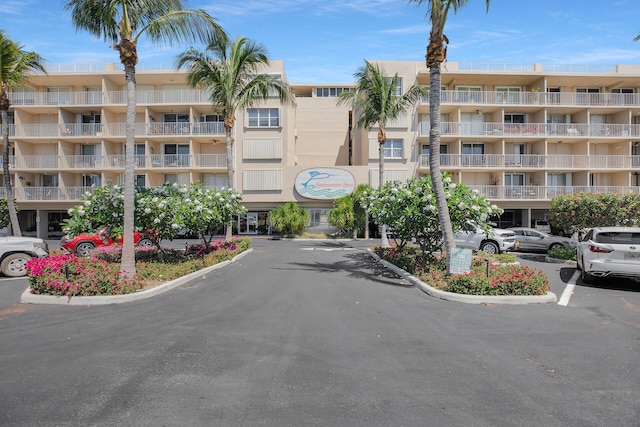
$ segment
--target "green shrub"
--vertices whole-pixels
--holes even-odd
[[[573,260],[573,261],[577,260],[577,252],[576,248],[564,246],[556,248],[550,249],[547,254],[549,257],[558,259],[567,260]]]
[[[380,257],[415,276],[429,286],[445,291],[456,293],[474,295],[545,295],[550,289],[548,279],[542,272],[519,264],[514,264],[515,256],[509,254],[493,255],[478,253],[472,260],[471,273],[446,276],[445,260],[439,257],[428,259],[421,256],[417,247],[408,246],[400,250],[394,247],[390,248],[375,247],[374,252]],[[489,277],[487,277],[487,270],[486,257],[491,260]]]
[[[309,212],[300,208],[296,202],[286,202],[277,208],[269,212],[268,217],[270,223],[275,230],[280,231],[283,235],[288,236],[299,232],[308,226],[310,218],[309,217]]]

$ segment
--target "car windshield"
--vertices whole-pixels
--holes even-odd
[[[640,244],[640,233],[626,232],[601,232],[596,237],[596,242],[600,243],[623,244]]]

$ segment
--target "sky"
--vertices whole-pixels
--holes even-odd
[[[294,84],[327,84],[354,83],[354,72],[368,60],[423,61],[430,28],[426,6],[402,0],[191,0],[184,3],[188,8],[206,9],[232,38],[243,36],[265,45],[271,60],[283,60],[288,81]],[[487,14],[484,0],[469,0],[467,5],[449,16],[444,32],[449,39],[448,60],[458,62],[532,63],[559,64],[640,64],[640,42],[631,41],[640,33],[640,0],[611,0],[607,2],[591,0],[492,0]],[[1,0],[0,5],[0,28],[29,51],[36,51],[50,63],[89,62],[119,62],[118,54],[105,41],[73,28],[69,12],[63,10],[63,0]],[[176,55],[190,47],[186,45],[173,48],[150,45],[144,38],[138,45],[139,63],[173,63]]]

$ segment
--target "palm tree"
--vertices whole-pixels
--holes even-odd
[[[177,68],[186,67],[189,71],[187,80],[194,87],[199,86],[208,92],[213,106],[219,110],[224,118],[228,181],[229,188],[234,189],[233,129],[235,125],[236,111],[248,108],[271,97],[274,92],[282,103],[293,104],[295,99],[290,87],[278,77],[259,71],[269,64],[266,48],[262,45],[240,36],[232,42],[216,34],[203,52],[192,48],[177,56]],[[232,217],[227,225],[225,240],[232,241]]]
[[[448,39],[443,32],[449,11],[453,10],[454,14],[468,3],[468,0],[408,0],[421,5],[427,2],[431,26],[430,38],[426,54],[426,64],[430,71],[430,91],[429,95],[430,111],[430,152],[429,161],[431,178],[438,211],[439,221],[443,236],[443,240],[446,257],[447,272],[450,273],[451,249],[455,248],[455,241],[440,169],[440,149],[441,127],[440,123],[441,111],[440,99],[441,77],[441,65],[446,59]],[[490,0],[486,0],[486,9],[488,13]]]
[[[4,186],[7,198],[7,204],[13,236],[22,236],[15,206],[11,176],[9,172],[9,133],[8,112],[10,105],[9,92],[12,87],[23,86],[27,81],[29,72],[38,71],[46,73],[43,58],[35,52],[28,52],[24,50],[23,46],[9,39],[5,32],[0,29],[0,81],[1,85],[0,96],[0,109],[2,124],[3,152],[2,161],[4,181]]]
[[[97,37],[102,37],[107,41],[114,43],[111,47],[118,51],[125,74],[127,96],[124,197],[124,220],[121,270],[123,275],[130,277],[135,274],[135,256],[133,243],[135,182],[134,168],[135,154],[134,142],[136,107],[136,90],[135,69],[138,60],[137,44],[141,36],[146,35],[152,43],[165,42],[169,44],[194,40],[207,42],[212,34],[224,34],[222,28],[203,10],[188,10],[183,8],[184,0],[155,0],[151,2],[147,0],[67,0],[64,5],[65,10],[71,10],[71,17],[76,30],[82,29]]]
[[[383,69],[378,65],[365,61],[365,65],[354,74],[357,80],[355,91],[343,91],[339,96],[338,105],[350,104],[357,110],[358,118],[354,127],[367,129],[377,123],[378,127],[377,139],[379,146],[379,188],[384,184],[384,146],[387,139],[386,134],[386,122],[397,118],[416,103],[426,92],[426,88],[415,84],[410,87],[404,94],[399,95],[397,91],[400,86],[400,79],[397,72],[393,77],[387,77]],[[386,230],[386,225],[380,224],[381,246],[385,247],[389,246]]]

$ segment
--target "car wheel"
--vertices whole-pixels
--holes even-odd
[[[0,269],[5,276],[12,277],[18,277],[26,275],[26,271],[25,264],[33,258],[30,255],[21,253],[16,253],[10,255],[3,259],[0,265]]]
[[[554,243],[550,245],[549,250],[559,249],[563,247],[564,245],[560,243]]]
[[[584,259],[582,262],[582,266],[580,268],[581,273],[580,275],[581,281],[585,284],[593,284],[595,281],[595,277],[585,271],[584,263]]]
[[[137,245],[139,247],[150,247],[154,246],[153,242],[149,239],[148,238],[144,238],[140,240],[139,241]]]
[[[499,248],[496,243],[492,242],[488,241],[490,242],[484,242],[479,249],[489,254],[499,254]]]
[[[94,243],[88,242],[81,242],[76,246],[75,250],[76,254],[82,257],[89,257],[91,253],[91,252],[95,247]]]

